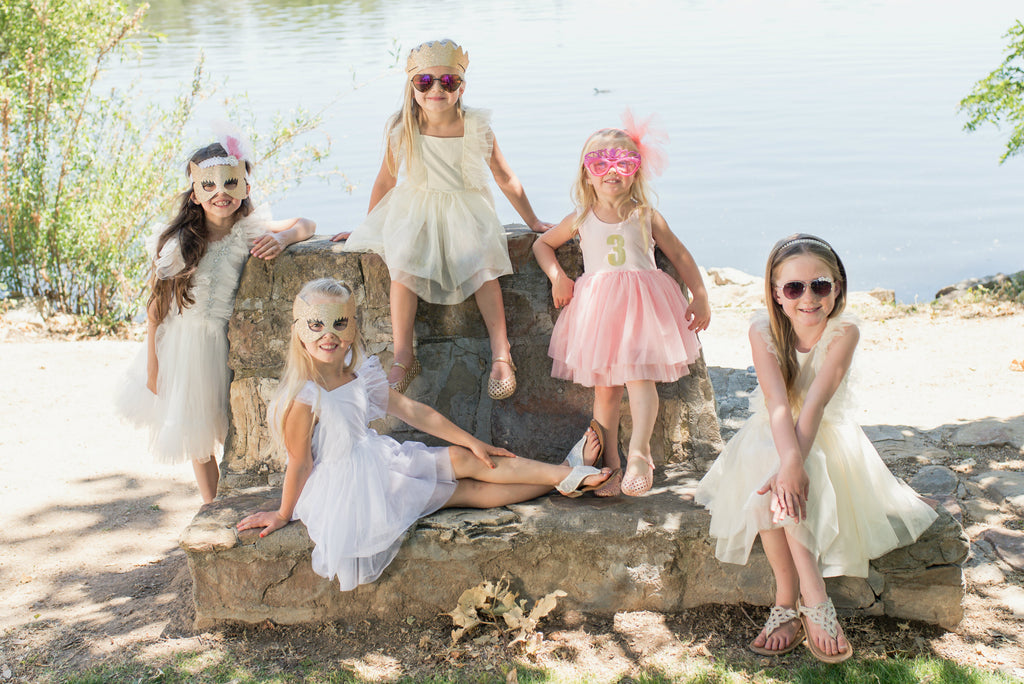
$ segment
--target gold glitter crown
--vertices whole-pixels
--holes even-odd
[[[406,70],[408,74],[413,75],[424,69],[435,66],[455,67],[463,74],[468,67],[469,61],[468,54],[459,45],[448,39],[424,42],[412,50],[408,58]]]

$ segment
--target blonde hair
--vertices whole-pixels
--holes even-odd
[[[573,224],[573,234],[577,232],[588,214],[598,202],[594,188],[590,183],[584,160],[587,153],[600,149],[609,148],[620,148],[639,153],[639,149],[633,140],[624,130],[615,128],[607,128],[596,131],[588,138],[580,154],[578,170],[572,189],[572,199],[578,210],[578,214]],[[634,175],[628,199],[633,203],[630,212],[637,212],[642,222],[653,210],[652,196],[657,197],[650,187],[642,168]],[[641,165],[645,162],[641,158]],[[624,220],[627,216],[620,216]]]
[[[268,411],[268,419],[271,435],[277,448],[285,452],[284,437],[284,424],[286,416],[295,398],[307,381],[313,381],[322,386],[322,379],[311,358],[298,336],[294,320],[290,327],[288,351],[284,368],[277,391]],[[297,296],[307,301],[315,298],[340,300],[344,302],[354,295],[347,286],[331,278],[322,278],[305,283]],[[362,349],[361,338],[357,329],[356,336],[351,345],[351,350],[344,367],[344,371],[350,371],[360,364],[362,357]],[[315,416],[319,414],[319,405],[311,407]]]
[[[410,75],[405,73],[405,79],[403,93],[403,103],[400,110],[389,118],[385,131],[385,146],[391,153],[390,173],[397,177],[403,160],[411,160],[417,153],[413,141],[420,128],[425,116],[421,107],[416,101]],[[459,119],[464,117],[461,93],[455,105]],[[411,54],[429,43],[435,41],[429,41],[413,48]],[[439,42],[455,43],[447,39]]]
[[[775,277],[778,269],[787,261],[797,256],[806,255],[818,258],[828,269],[835,283],[835,303],[828,317],[833,319],[841,314],[847,301],[847,287],[846,272],[841,260],[829,243],[813,235],[798,233],[781,240],[774,245],[767,261],[764,280],[765,284],[765,298],[768,308],[771,338],[774,345],[791,405],[795,399],[793,392],[799,368],[796,353],[796,336],[791,322],[784,312],[782,306],[775,298]]]

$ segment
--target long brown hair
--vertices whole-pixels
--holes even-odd
[[[791,322],[774,296],[776,271],[783,263],[796,256],[807,255],[818,258],[829,270],[836,288],[835,304],[828,318],[836,318],[844,310],[847,299],[847,282],[845,269],[840,258],[829,243],[813,235],[800,233],[785,238],[774,245],[768,259],[765,272],[765,300],[768,307],[771,337],[776,350],[790,402],[794,400],[792,394],[799,368],[796,352],[796,336]]]
[[[156,251],[158,256],[169,239],[177,238],[181,255],[185,265],[181,271],[168,278],[158,278],[155,267],[150,277],[151,293],[147,305],[156,304],[155,314],[158,323],[165,318],[174,302],[180,311],[195,303],[192,295],[193,277],[200,261],[207,251],[209,240],[204,211],[201,205],[194,202],[191,180],[188,188],[178,196],[179,211],[159,236]],[[220,143],[213,143],[194,152],[189,161],[197,164],[207,159],[230,156]],[[250,197],[245,197],[235,215],[235,220],[247,216],[254,210]],[[251,171],[251,164],[246,160],[246,172]],[[186,164],[186,178],[190,174]]]

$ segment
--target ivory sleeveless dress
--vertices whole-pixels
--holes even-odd
[[[306,382],[295,401],[309,405],[318,419],[312,434],[313,468],[294,508],[293,519],[302,519],[315,546],[312,555],[312,570],[329,580],[336,576],[342,591],[375,581],[398,553],[406,532],[418,519],[440,509],[453,495],[456,485],[447,447],[430,447],[418,442],[399,442],[368,427],[368,422],[386,416],[390,388],[377,357],[369,357],[362,363],[354,380],[329,392],[313,382]]]
[[[587,386],[619,386],[633,380],[672,382],[689,373],[688,365],[697,360],[700,344],[685,317],[688,305],[677,281],[656,267],[650,218],[641,219],[636,212],[621,223],[605,223],[590,212],[579,229],[585,272],[575,283],[573,298],[561,313],[553,329],[548,353],[553,359],[552,376]]]
[[[442,138],[413,134],[413,155],[405,159],[398,158],[397,135],[393,133],[389,144],[404,175],[351,234],[343,248],[347,251],[371,251],[381,255],[393,281],[403,284],[426,302],[457,305],[489,281],[512,272],[504,229],[497,216],[488,183],[488,166],[493,144],[488,111],[464,107],[464,136],[456,138]]]
[[[780,469],[764,397],[759,387],[749,400],[753,414],[727,445],[698,486],[694,499],[711,511],[710,535],[717,538],[716,557],[723,562],[745,564],[758,531],[788,526],[798,541],[816,556],[824,577],[837,576],[867,577],[869,560],[915,541],[938,516],[907,484],[893,476],[854,418],[855,410],[848,384],[851,371],[847,372],[826,408],[805,466],[810,482],[806,520],[797,524],[791,517],[778,525],[771,522],[770,495],[755,493]],[[797,352],[800,368],[796,383],[800,398],[792,413],[796,421],[804,397],[823,364],[830,343],[848,327],[858,325],[855,316],[845,313],[829,321],[822,337],[808,353]],[[771,342],[767,312],[758,313],[751,324],[776,352]]]
[[[169,312],[156,331],[156,350],[159,366],[156,396],[147,387],[147,349],[144,343],[131,364],[115,399],[117,410],[127,420],[150,431],[150,452],[157,462],[171,464],[192,460],[202,463],[220,455],[228,427],[230,371],[228,367],[227,323],[233,311],[236,291],[253,241],[265,232],[272,213],[268,205],[261,205],[248,216],[236,221],[228,235],[209,245],[196,270],[191,294],[196,303],[180,311],[172,301]],[[160,229],[147,242],[153,256],[157,277],[169,278],[185,268],[177,238],[168,239],[159,255],[154,254]]]

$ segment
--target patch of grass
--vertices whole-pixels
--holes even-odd
[[[776,666],[763,669],[756,665],[743,666],[714,660],[701,660],[689,663],[687,675],[675,675],[656,669],[647,668],[632,676],[613,675],[611,680],[581,670],[572,682],[629,682],[635,684],[833,684],[916,684],[923,681],[932,684],[1011,684],[1017,680],[1001,674],[986,672],[939,658],[921,656],[913,658],[859,658],[834,666],[811,662],[791,667]],[[66,682],[70,684],[105,684],[109,682],[136,682],[140,684],[283,684],[293,682],[316,684],[355,684],[368,681],[339,665],[305,660],[296,667],[286,668],[267,662],[242,663],[230,657],[218,659],[196,652],[176,657],[172,663],[159,667],[133,659],[114,664],[101,665],[79,673],[44,674],[39,680]],[[510,663],[487,671],[476,668],[450,669],[423,677],[401,677],[390,680],[402,684],[484,683],[503,684],[507,674],[514,665],[520,684],[566,682],[565,678],[537,667]]]

